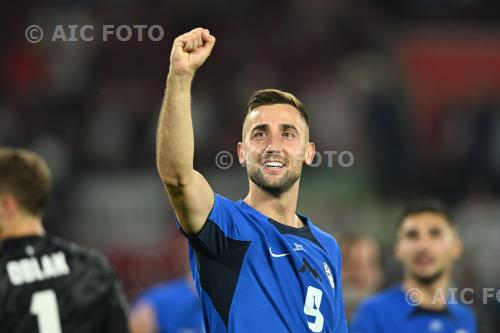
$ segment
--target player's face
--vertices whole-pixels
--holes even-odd
[[[454,229],[447,221],[444,216],[436,213],[429,212],[412,215],[406,218],[402,223],[399,231],[398,240],[395,251],[399,261],[403,263],[406,276],[410,275],[421,283],[428,284],[433,282],[445,274],[451,272],[454,261],[459,257],[461,250],[461,243]]]
[[[303,163],[311,164],[314,154],[314,144],[310,143],[307,125],[297,109],[287,104],[277,104],[258,107],[248,115],[243,126],[243,142],[238,143],[238,154],[240,163],[246,164],[248,175],[251,181],[261,188],[272,194],[278,195],[287,191],[297,182],[300,177]]]

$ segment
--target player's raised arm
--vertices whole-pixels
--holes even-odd
[[[191,113],[191,84],[196,71],[203,64],[210,54],[215,43],[215,37],[211,35],[207,29],[198,28],[176,38],[173,44],[170,59],[170,65],[164,98],[160,113],[157,131],[157,168],[182,228],[187,234],[195,234],[201,229],[212,207],[214,198],[212,190],[202,175],[193,169],[194,147],[194,140]]]

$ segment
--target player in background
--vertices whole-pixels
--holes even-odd
[[[428,332],[453,333],[476,333],[476,323],[475,316],[471,309],[459,303],[459,299],[448,299],[448,290],[450,286],[454,264],[461,254],[462,244],[453,223],[453,219],[441,203],[434,201],[423,201],[411,204],[404,210],[398,226],[395,254],[398,261],[402,263],[404,270],[404,278],[402,284],[369,298],[360,305],[354,315],[350,333],[424,333]]]
[[[178,262],[177,263],[181,273],[178,277],[147,289],[139,295],[133,305],[129,315],[129,326],[131,333],[204,333],[202,313],[200,301],[193,282],[187,258],[187,243],[177,252]]]
[[[193,128],[191,116],[191,86],[195,73],[209,56],[215,44],[215,38],[207,29],[197,28],[175,39],[172,48],[165,95],[159,119],[157,135],[157,167],[182,231],[189,240],[191,268],[202,305],[205,329],[209,332],[347,332],[340,279],[341,257],[339,246],[333,237],[319,229],[306,217],[296,213],[300,179],[303,163],[310,164],[314,156],[314,144],[309,141],[309,125],[308,116],[301,102],[294,95],[274,89],[256,91],[248,103],[242,131],[242,141],[237,144],[238,159],[248,170],[249,193],[243,200],[233,201],[214,193],[205,178],[193,168],[194,149]]]
[[[348,323],[350,322],[353,312],[364,299],[380,291],[385,281],[382,262],[382,257],[383,253],[381,243],[374,237],[367,234],[347,234],[338,239],[342,252],[343,261],[342,276],[344,301]]]
[[[51,177],[48,167],[40,156],[25,150],[0,147],[0,332],[11,333],[121,333],[128,332],[126,314],[126,301],[115,273],[102,255],[46,233],[42,224],[43,212],[48,201],[51,187]]]
[[[132,309],[129,316],[129,325],[131,333],[204,333],[201,305],[189,271],[183,276],[161,284],[152,287],[148,289],[139,296]]]

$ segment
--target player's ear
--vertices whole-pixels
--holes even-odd
[[[462,241],[459,236],[457,232],[454,229],[454,237],[452,246],[451,250],[452,256],[455,260],[459,258],[461,256],[463,249],[463,245]]]
[[[238,158],[240,165],[245,166],[246,166],[246,153],[245,148],[243,142],[238,142],[237,147]]]
[[[12,218],[18,210],[18,205],[16,200],[13,195],[12,195],[8,193],[0,195],[0,204],[1,208],[2,218],[7,220]]]
[[[312,142],[308,142],[306,148],[305,152],[304,161],[308,166],[311,165],[314,159],[315,153],[315,144]]]

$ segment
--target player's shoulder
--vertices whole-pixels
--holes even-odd
[[[52,235],[46,235],[46,242],[55,250],[61,251],[67,254],[67,257],[74,263],[72,264],[78,263],[85,264],[88,268],[92,266],[99,270],[106,272],[111,272],[111,267],[108,261],[104,255],[100,252],[96,250],[89,247],[84,246],[75,242]]]
[[[175,298],[178,293],[183,293],[186,288],[187,283],[183,278],[180,278],[172,280],[158,284],[157,284],[147,289],[143,294],[144,297],[154,297],[171,298],[169,297]]]
[[[135,302],[135,306],[144,303],[148,303],[157,308],[160,308],[172,306],[177,306],[184,302],[188,302],[192,298],[194,298],[194,291],[191,291],[187,281],[183,278],[179,278],[174,280],[169,281],[155,285],[147,289],[141,294],[137,298]]]
[[[326,246],[335,250],[336,251],[340,251],[340,248],[338,243],[334,236],[320,228],[314,224],[312,223],[310,219],[308,219],[311,231],[321,244],[326,245]],[[308,217],[304,217],[302,218],[306,218]]]
[[[99,252],[91,248],[77,243],[67,239],[62,238],[58,236],[52,235],[46,235],[47,244],[48,243],[56,249],[63,250],[68,253],[76,255],[79,255],[95,259],[100,259],[103,255]]]
[[[394,315],[394,308],[399,306],[397,299],[399,297],[397,288],[390,288],[375,294],[364,299],[356,308],[352,316],[352,324],[351,329],[355,332],[369,331],[373,332],[377,331],[382,332],[383,323],[383,318]]]
[[[231,199],[220,194],[214,192],[214,202],[220,205],[225,206],[231,207],[236,206],[236,202]]]
[[[251,235],[255,230],[256,226],[262,226],[262,222],[268,223],[269,217],[265,215],[241,199],[236,201],[215,193],[214,205],[208,219],[213,220],[218,223],[228,232],[235,233],[233,236],[237,238],[244,235],[247,236]],[[235,224],[236,221],[246,221],[250,223],[239,223]]]
[[[211,211],[209,215],[212,215],[224,212],[224,214],[227,214],[232,215],[240,213],[241,210],[238,204],[234,201],[224,196],[214,192],[214,203]]]
[[[449,304],[449,305],[453,312],[457,317],[466,319],[470,321],[475,321],[476,316],[473,310],[469,305],[463,304],[459,302],[455,302],[451,304]]]
[[[397,307],[399,302],[402,298],[401,286],[394,286],[368,297],[359,304],[358,309],[366,311],[371,311],[371,310],[387,308],[389,306],[396,305]]]

